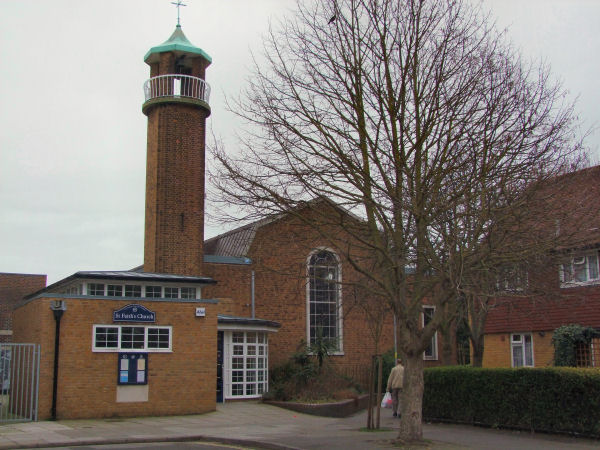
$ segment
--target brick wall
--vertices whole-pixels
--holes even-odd
[[[217,280],[219,284],[203,289],[203,296],[227,296],[235,299],[237,316],[250,316],[250,272],[255,270],[255,300],[256,318],[278,321],[283,326],[269,338],[269,352],[270,366],[274,367],[286,361],[298,348],[301,342],[307,340],[307,326],[306,267],[309,256],[316,248],[331,247],[330,243],[309,226],[289,216],[258,228],[248,255],[253,262],[251,266],[236,266],[221,264],[205,264],[205,274]],[[393,348],[393,320],[390,313],[384,314],[384,325],[378,348],[375,347],[374,330],[365,312],[366,307],[372,312],[379,306],[364,295],[355,295],[354,288],[345,284],[342,289],[343,327],[344,356],[331,356],[329,360],[348,373],[363,373],[370,365],[371,355]],[[342,281],[346,283],[356,280],[358,276],[342,258]],[[437,361],[426,361],[426,365],[438,365]],[[349,238],[338,232],[340,238]]]
[[[148,112],[146,195],[146,215],[144,257],[144,270],[150,272],[167,273],[202,276],[204,221],[204,184],[205,122],[207,111],[196,106],[173,103],[155,105]]]
[[[57,413],[58,419],[77,418],[191,414],[213,411],[216,405],[216,365],[217,305],[209,303],[176,303],[172,301],[140,301],[142,305],[156,312],[156,325],[173,325],[172,353],[148,353],[148,402],[116,403],[118,353],[92,352],[93,324],[112,324],[112,312],[130,303],[130,300],[66,299],[67,308],[61,321],[60,354]],[[48,419],[51,415],[51,409],[55,323],[50,307],[51,298],[39,298],[17,309],[15,313],[15,337],[42,345],[39,419]],[[195,317],[195,308],[199,305],[206,307],[206,317],[200,318]]]
[[[219,312],[236,316],[251,317],[251,279],[253,267],[249,265],[225,264],[205,263],[203,275],[210,277],[218,282],[214,285],[208,285],[202,288],[202,294],[203,298],[229,298],[230,300],[225,303],[221,302]],[[229,305],[227,308],[225,304]]]
[[[483,367],[512,367],[511,352],[511,333],[498,333],[496,334],[486,334],[484,340],[484,348]],[[531,332],[533,343],[534,367],[547,367],[553,365],[554,353],[554,348],[551,343],[553,331],[545,331],[541,332]]]
[[[22,300],[24,296],[40,290],[46,286],[46,275],[21,274],[7,273],[0,273],[0,342],[12,342],[12,322],[13,310],[16,304]]]

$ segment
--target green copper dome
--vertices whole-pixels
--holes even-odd
[[[195,46],[187,39],[182,30],[180,25],[178,24],[175,30],[167,41],[157,46],[151,48],[144,57],[144,61],[149,64],[158,61],[158,54],[171,51],[177,54],[192,54],[201,56],[211,63],[212,59],[209,55],[200,48]]]

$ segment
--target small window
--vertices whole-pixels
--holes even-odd
[[[168,349],[170,341],[170,330],[163,328],[148,328],[148,349]]]
[[[145,290],[146,296],[146,297],[153,298],[160,298],[162,293],[162,287],[160,286],[146,286]]]
[[[97,296],[104,296],[105,294],[105,285],[100,283],[88,283],[87,288],[88,286],[88,295]]]
[[[498,273],[496,287],[498,292],[511,293],[522,292],[527,288],[528,280],[528,275],[525,266],[521,265],[513,265],[501,268]]]
[[[141,297],[141,286],[139,285],[126,285],[125,288],[125,296],[128,297]]]
[[[175,287],[165,287],[165,298],[179,298],[179,288]]]
[[[110,348],[114,349],[118,348],[118,341],[119,327],[97,327],[95,331],[95,347],[98,348],[108,349]]]
[[[196,288],[188,287],[182,287],[181,290],[181,298],[184,299],[195,299],[196,297]]]
[[[511,338],[512,366],[515,367],[534,367],[533,356],[532,334],[513,334]]]
[[[110,285],[110,283],[107,287],[107,295],[110,296],[122,296],[123,294],[123,286],[119,285]]]
[[[560,275],[561,283],[566,284],[572,284],[592,282],[600,280],[598,261],[598,252],[594,252],[589,254],[579,255],[575,255],[563,262],[560,267]]]
[[[126,349],[144,349],[145,331],[144,327],[121,327],[121,348]]]

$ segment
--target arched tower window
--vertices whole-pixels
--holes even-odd
[[[307,288],[308,318],[308,335],[310,344],[314,344],[318,336],[328,339],[337,351],[342,351],[341,320],[341,299],[340,291],[341,273],[339,260],[333,252],[326,250],[318,250],[309,257],[308,264],[308,284]]]

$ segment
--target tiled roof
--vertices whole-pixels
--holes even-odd
[[[247,257],[251,244],[258,229],[268,221],[260,220],[206,240],[204,244],[204,253],[207,255],[214,255],[232,257],[238,258]]]

